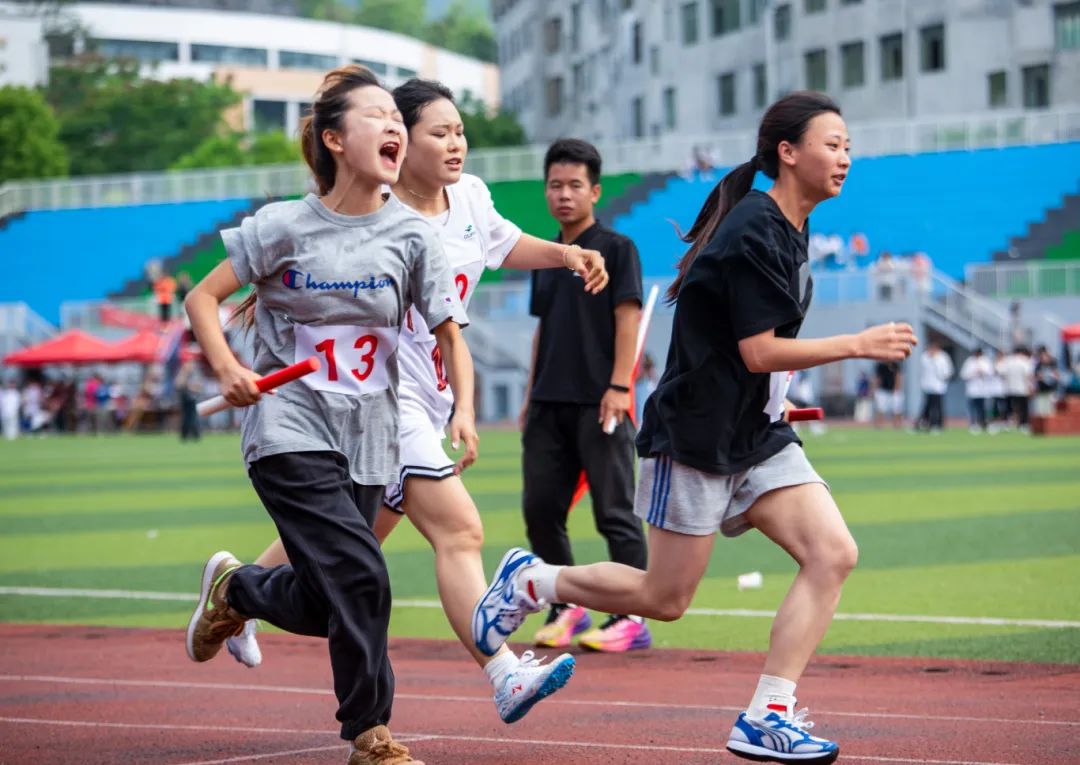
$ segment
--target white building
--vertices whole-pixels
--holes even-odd
[[[440,80],[459,95],[469,91],[491,108],[499,105],[498,69],[495,65],[439,48],[411,37],[373,28],[278,15],[189,8],[91,3],[76,3],[64,8],[88,33],[77,42],[75,53],[90,49],[105,56],[128,57],[143,61],[147,75],[163,78],[190,77],[202,80],[228,80],[244,97],[240,127],[261,129],[282,128],[291,135],[295,130],[302,108],[309,103],[325,72],[344,63],[360,63],[369,67],[390,87],[414,76]]]
[[[669,0],[494,0],[493,13],[498,42],[504,107],[516,113],[533,141],[547,141],[564,134],[599,140],[675,134],[704,135],[718,130],[754,128],[765,106],[783,93],[802,88],[825,91],[838,100],[848,118],[857,121],[991,113],[1000,110],[1038,109],[1080,104],[1080,0]]]
[[[48,75],[48,48],[45,39],[42,19],[24,14],[17,9],[0,7],[0,86],[16,86],[31,87],[46,84]]]

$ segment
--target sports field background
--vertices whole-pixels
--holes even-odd
[[[936,437],[890,431],[835,429],[820,437],[806,436],[807,450],[818,471],[828,480],[860,546],[860,564],[844,590],[841,613],[946,617],[993,617],[1014,620],[1080,621],[1080,438],[1038,439],[1012,433],[975,437],[960,429]],[[274,531],[243,473],[237,435],[212,435],[195,446],[166,435],[40,438],[0,443],[0,588],[26,587],[96,589],[174,593],[194,592],[205,557],[223,547],[250,561],[262,550]],[[1080,663],[1079,628],[871,620],[835,622],[821,649],[826,653],[962,657]],[[718,539],[709,572],[692,605],[699,609],[775,610],[791,578],[795,565],[769,542],[753,532],[734,540]],[[508,546],[526,543],[520,513],[519,434],[506,430],[483,430],[480,462],[466,473],[466,482],[481,511],[486,531],[485,563],[489,572]],[[183,627],[191,610],[185,602],[0,594],[0,621]],[[771,620],[762,616],[688,615],[678,623],[652,625],[657,645],[735,650],[764,650]],[[422,538],[404,522],[385,546],[396,601],[435,600],[432,553]],[[417,605],[395,607],[391,628],[394,636],[452,637],[441,610]],[[578,563],[605,559],[605,545],[595,533],[587,500],[570,517]],[[764,572],[764,588],[738,592],[736,575],[756,570]]]

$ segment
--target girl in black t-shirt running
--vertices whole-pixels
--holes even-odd
[[[570,602],[601,611],[637,614],[670,622],[683,615],[707,568],[717,530],[732,537],[754,527],[781,547],[799,563],[799,571],[773,622],[768,655],[755,694],[731,731],[727,748],[742,757],[783,762],[830,763],[840,754],[837,743],[810,735],[806,710],[795,711],[795,686],[833,617],[843,583],[857,561],[857,547],[827,487],[807,461],[797,436],[783,419],[786,386],[792,372],[848,358],[902,361],[917,341],[910,325],[890,323],[855,334],[808,340],[795,339],[810,302],[812,287],[807,256],[808,216],[817,204],[839,194],[850,167],[847,131],[837,106],[823,94],[792,93],[771,106],[762,119],[755,158],[731,171],[712,192],[686,238],[692,244],[667,295],[677,303],[666,371],[647,403],[637,443],[641,466],[634,512],[649,523],[649,559],[647,572],[613,563],[561,567],[548,565],[522,549],[508,552],[474,614],[474,637],[481,652],[493,653],[526,616],[548,602]],[[767,193],[750,190],[758,171],[776,181]]]

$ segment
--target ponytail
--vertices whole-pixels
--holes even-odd
[[[665,294],[665,300],[670,304],[675,302],[680,288],[692,263],[700,252],[711,240],[721,221],[739,201],[750,192],[759,162],[755,159],[738,166],[725,175],[708,196],[694,223],[685,235],[680,234],[681,240],[692,244],[677,264],[677,275]]]
[[[711,240],[724,217],[751,190],[756,173],[760,171],[769,178],[775,180],[779,177],[780,167],[778,150],[781,143],[799,144],[812,118],[820,114],[830,112],[841,115],[839,107],[824,94],[811,91],[801,91],[788,94],[770,106],[763,116],[758,132],[756,153],[753,158],[730,171],[710,193],[690,230],[679,238],[692,245],[677,263],[677,276],[666,292],[665,299],[669,304],[675,302],[690,266],[699,253]]]

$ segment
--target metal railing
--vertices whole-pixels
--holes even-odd
[[[0,188],[0,217],[24,210],[94,207],[220,199],[276,197],[303,193],[312,185],[305,165],[299,163],[264,167],[165,172],[7,183]],[[1012,112],[898,121],[870,121],[848,125],[856,155],[861,157],[1080,141],[1080,109],[1037,112]],[[755,132],[746,130],[693,135],[673,135],[637,140],[599,142],[607,173],[682,171],[696,147],[709,147],[717,166],[732,166],[745,161],[754,154]],[[491,182],[541,178],[545,145],[471,151],[467,170]]]
[[[15,303],[0,303],[0,357],[19,349],[46,340],[54,335],[58,330],[23,302]]]
[[[968,264],[965,274],[967,285],[978,294],[1003,300],[1071,296],[1080,296],[1080,261],[1029,260],[1015,263]]]
[[[1001,349],[1010,347],[1010,319],[1007,311],[991,300],[978,294],[945,275],[935,271],[930,274],[929,288],[923,295],[923,306],[926,311],[944,321],[946,325],[967,335],[975,343]]]

